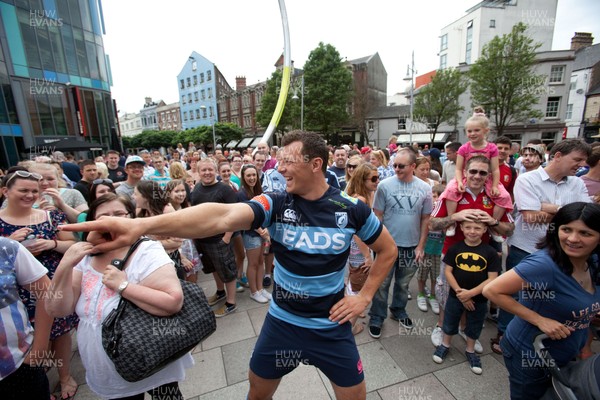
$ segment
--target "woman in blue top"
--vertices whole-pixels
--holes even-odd
[[[597,267],[589,262],[591,255],[597,250],[600,243],[600,205],[591,203],[575,202],[560,208],[550,224],[546,236],[538,246],[541,250],[528,256],[512,270],[505,273],[485,287],[483,293],[487,298],[516,316],[509,325],[501,343],[506,367],[509,373],[511,399],[539,399],[550,385],[549,366],[535,355],[532,344],[534,337],[540,330],[549,336],[545,344],[558,367],[562,367],[578,355],[585,343],[592,317],[600,311],[600,292],[593,277]],[[518,302],[511,296],[518,292],[520,297]]]

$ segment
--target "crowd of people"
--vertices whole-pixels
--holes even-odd
[[[465,340],[465,356],[472,373],[482,374],[480,335],[486,318],[497,323],[498,335],[490,341],[491,350],[504,356],[513,400],[540,398],[550,384],[547,367],[523,368],[522,357],[532,354],[532,338],[539,330],[547,334],[550,352],[561,368],[576,358],[593,358],[591,325],[600,307],[597,252],[600,241],[600,147],[573,138],[547,145],[535,139],[516,151],[510,138],[499,137],[489,142],[489,122],[483,110],[478,108],[465,125],[467,143],[449,142],[442,149],[399,145],[393,135],[387,147],[328,146],[318,134],[296,131],[284,136],[281,148],[263,143],[242,153],[217,149],[207,155],[190,143],[187,149],[180,145],[164,154],[154,150],[124,157],[114,150],[93,160],[75,161],[59,152],[20,163],[3,174],[0,224],[6,269],[15,277],[4,286],[0,323],[5,330],[0,389],[16,398],[34,392],[38,398],[72,398],[78,389],[69,366],[72,332],[77,329],[77,340],[89,387],[102,398],[143,398],[146,391],[156,398],[182,398],[178,385],[193,362],[188,354],[149,378],[131,384],[120,377],[101,346],[101,323],[123,296],[152,315],[172,315],[182,307],[182,292],[177,278],[195,282],[199,273],[212,274],[217,291],[206,294],[217,318],[236,312],[239,295],[270,307],[250,362],[249,399],[271,398],[283,376],[305,361],[318,367],[330,380],[337,398],[365,398],[364,372],[353,336],[365,330],[377,340],[388,317],[406,331],[414,327],[406,306],[413,296],[408,286],[416,274],[418,310],[439,315],[431,334],[433,362],[442,363],[452,351],[449,343],[456,334]],[[110,259],[121,258],[142,234],[154,240],[142,243],[124,272],[110,265]],[[299,348],[299,359],[279,369],[273,361],[281,349]],[[61,390],[52,396],[45,373],[48,366],[57,366]]]

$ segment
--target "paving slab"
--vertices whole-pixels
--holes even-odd
[[[191,368],[186,370],[186,377],[185,381],[179,383],[181,391],[185,398],[188,398],[201,395],[227,386],[226,375],[220,348],[213,349],[193,354],[195,365]]]
[[[258,337],[254,337],[252,338],[237,342],[221,347],[225,368],[228,385],[232,385],[248,379],[249,362]]]
[[[449,392],[433,374],[427,374],[417,378],[411,379],[398,384],[381,389],[377,391],[382,400],[407,400],[412,399],[451,400],[455,400],[454,396]]]
[[[248,315],[247,311],[237,311],[224,317],[217,318],[217,330],[212,335],[202,342],[202,349],[203,351],[225,345],[256,336]]]
[[[366,387],[367,393],[407,379],[406,375],[397,363],[393,359],[385,349],[381,342],[375,341],[358,346],[359,351],[365,373]]]

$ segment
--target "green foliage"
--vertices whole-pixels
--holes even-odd
[[[540,88],[545,81],[544,77],[533,73],[533,68],[535,61],[535,52],[542,44],[534,44],[532,39],[526,35],[526,25],[520,23],[514,26],[511,33],[500,37],[496,36],[483,48],[481,56],[471,68],[469,72],[473,105],[483,105],[486,110],[490,112],[491,118],[495,125],[498,136],[502,135],[504,128],[514,122],[522,122],[534,117],[542,117],[541,113],[533,108],[539,99]]]
[[[443,123],[454,124],[458,119],[458,114],[465,109],[459,103],[459,96],[465,92],[467,87],[467,83],[459,71],[455,69],[438,70],[430,83],[419,90],[418,94],[415,98],[414,111],[415,120],[425,121],[432,130],[430,135],[432,147],[439,127]]]
[[[319,131],[325,134],[331,133],[349,120],[348,109],[352,94],[352,73],[345,67],[337,50],[330,44],[325,45],[321,42],[318,47],[311,52],[304,67],[305,72],[304,121],[305,129]]]
[[[282,79],[282,70],[277,70],[272,73],[271,77],[267,82],[266,89],[261,101],[261,108],[256,114],[256,120],[259,125],[266,128],[270,122],[278,101]],[[299,117],[294,119],[296,114],[299,115],[299,101],[292,100],[294,91],[290,88],[282,115],[276,130],[281,132],[285,132],[291,127],[298,127],[299,129]],[[300,98],[300,93],[298,88],[298,95]],[[296,123],[297,118],[298,122]]]

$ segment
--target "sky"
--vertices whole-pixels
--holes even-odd
[[[112,93],[120,112],[138,112],[143,106],[145,96],[168,103],[179,101],[177,76],[193,51],[198,52],[217,66],[231,86],[235,87],[235,76],[245,76],[250,85],[270,78],[275,63],[283,51],[283,31],[278,0],[169,0],[102,0],[106,32],[104,39],[105,50],[110,58],[113,82]],[[405,90],[407,83],[403,81],[414,49],[417,76],[437,69],[441,29],[465,15],[465,11],[480,2],[472,0],[285,0],[289,24],[292,60],[297,68],[302,68],[310,53],[321,42],[333,45],[343,58],[350,60],[379,53],[388,76],[388,96]],[[600,0],[558,0],[552,50],[569,49],[573,32],[592,32],[597,44],[600,40]]]

